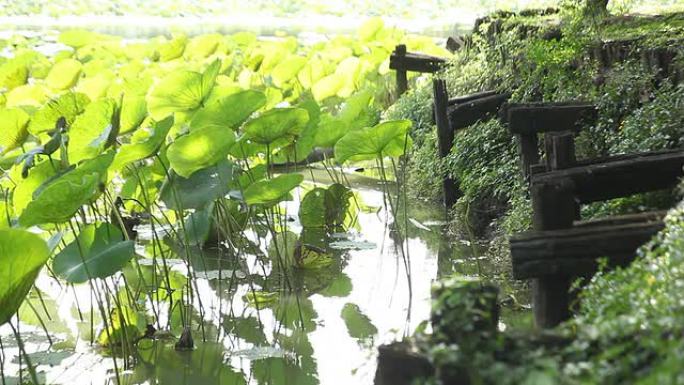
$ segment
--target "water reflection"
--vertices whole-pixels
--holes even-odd
[[[140,339],[131,363],[118,358],[117,368],[125,370],[114,376],[114,362],[103,349],[90,342],[98,338],[101,320],[94,309],[92,294],[88,285],[63,286],[45,274],[37,281],[44,300],[32,299],[27,303],[41,310],[52,341],[47,341],[41,323],[31,318],[32,309],[22,307],[22,337],[42,379],[48,383],[73,383],[174,384],[371,384],[373,379],[377,346],[411,333],[430,316],[430,286],[434,279],[460,269],[457,260],[469,260],[470,247],[453,246],[443,235],[444,212],[428,205],[399,205],[400,215],[395,216],[385,208],[382,193],[375,180],[358,178],[352,183],[361,208],[350,231],[330,234],[317,229],[302,229],[296,217],[287,222],[287,230],[307,248],[316,251],[307,260],[317,267],[282,271],[268,252],[273,241],[267,233],[249,233],[227,245],[207,247],[180,247],[172,242],[150,243],[155,237],[163,238],[170,229],[160,226],[139,228],[140,240],[137,251],[146,257],[124,271],[127,292],[147,311],[134,313],[138,323],[152,323],[158,329],[177,336],[188,321],[194,331],[196,350],[189,352],[175,351],[174,340],[165,339],[161,331],[156,340]],[[17,379],[19,353],[10,331],[4,326],[0,331],[4,345],[4,370],[8,384]],[[191,308],[179,305],[189,294],[186,287],[189,271],[194,275]],[[286,213],[297,213],[300,196],[283,208]],[[167,274],[159,275],[164,267]]]

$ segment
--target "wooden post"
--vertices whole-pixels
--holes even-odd
[[[407,70],[403,69],[396,69],[397,96],[400,96],[408,90]],[[395,53],[398,58],[405,57],[407,52],[406,45],[402,44],[395,47]]]
[[[448,156],[453,145],[454,135],[454,131],[451,126],[449,117],[447,113],[448,101],[448,95],[446,87],[446,81],[442,79],[433,79],[434,110],[435,121],[437,128],[437,134],[440,160]],[[443,192],[444,204],[447,209],[452,207],[462,195],[460,188],[457,182],[451,178],[445,177],[443,183]]]
[[[518,150],[520,158],[520,163],[523,176],[526,181],[529,181],[530,171],[531,167],[539,163],[538,140],[536,133],[518,134]]]

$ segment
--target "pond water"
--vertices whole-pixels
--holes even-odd
[[[64,286],[44,272],[37,282],[41,298],[34,294],[20,310],[22,340],[41,381],[51,384],[298,384],[371,384],[375,373],[377,347],[412,333],[430,317],[430,286],[436,278],[454,272],[475,274],[481,266],[473,257],[473,249],[468,241],[449,242],[444,235],[444,211],[438,206],[413,202],[396,210],[407,215],[395,216],[385,204],[384,187],[377,179],[356,175],[347,175],[360,209],[354,224],[346,232],[327,234],[303,230],[296,215],[299,196],[281,208],[289,231],[301,235],[306,247],[324,250],[332,256],[332,262],[320,268],[284,275],[258,257],[269,252],[268,241],[256,233],[251,236],[257,248],[236,258],[223,248],[192,249],[189,264],[183,263],[183,253],[168,247],[164,261],[169,271],[167,279],[183,282],[190,270],[194,276],[192,304],[185,309],[190,319],[196,348],[192,351],[176,351],[174,344],[182,329],[175,312],[168,309],[158,293],[140,301],[149,312],[129,319],[143,328],[147,322],[166,332],[156,332],[157,339],[139,339],[132,359],[110,358],[111,353],[92,341],[104,338],[94,296],[125,284],[120,277],[91,286],[87,284]],[[7,324],[1,329],[3,384],[19,384],[19,367],[27,367],[11,328]],[[149,254],[154,237],[169,231],[168,227],[146,225],[138,226],[139,269],[144,272],[154,261]],[[330,176],[323,170],[311,170],[304,173],[319,186],[332,182]],[[125,283],[129,289],[137,287],[131,275]],[[28,372],[23,371],[23,380],[29,380]],[[400,233],[408,235],[403,243]]]

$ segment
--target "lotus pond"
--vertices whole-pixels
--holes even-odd
[[[437,276],[457,270],[470,275],[484,271],[470,242],[452,244],[443,238],[444,212],[418,202],[407,202],[402,171],[411,149],[410,121],[383,121],[381,112],[394,100],[387,60],[396,43],[405,42],[411,49],[447,56],[429,37],[409,36],[372,18],[353,36],[335,36],[316,43],[302,44],[294,37],[264,39],[248,33],[161,37],[135,41],[79,30],[56,33],[6,33],[0,66],[0,368],[2,383],[97,384],[306,384],[371,383],[377,346],[424,328],[430,311],[430,284]]]

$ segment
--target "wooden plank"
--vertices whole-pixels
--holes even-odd
[[[513,104],[508,106],[506,116],[510,131],[514,134],[527,134],[548,132],[575,131],[578,129],[577,124],[583,121],[592,122],[596,120],[598,115],[596,107],[592,104],[580,103],[556,103],[552,104],[548,103],[540,104]]]
[[[425,73],[433,73],[438,71],[447,63],[446,59],[438,57],[417,53],[407,52],[405,45],[398,45],[390,56],[390,69],[404,71],[409,71]]]
[[[575,150],[574,135],[571,131],[566,131],[562,132],[548,132],[544,134],[544,140],[546,156],[546,169],[551,170],[556,170],[565,169],[573,166],[576,162]]]
[[[448,156],[453,145],[454,135],[454,130],[451,128],[450,119],[447,113],[448,95],[446,81],[442,79],[433,79],[434,113],[437,130],[439,153],[440,159]],[[446,177],[443,182],[443,195],[445,207],[449,208],[455,204],[458,199],[462,196],[458,182],[450,178]]]
[[[566,277],[558,274],[557,276],[534,279],[531,286],[533,307],[536,327],[543,329],[553,328],[570,317],[570,310],[569,312],[571,298],[569,294],[570,280]]]
[[[542,276],[555,274],[576,275],[574,270],[557,271],[550,267],[547,271],[542,269],[544,263],[551,261],[592,260],[602,257],[616,256],[623,259],[625,255],[634,254],[639,247],[647,242],[658,232],[664,228],[663,220],[653,220],[644,222],[626,223],[619,225],[597,226],[589,226],[559,230],[545,231],[534,231],[523,233],[510,238],[510,245],[514,277],[518,279],[538,278]],[[531,270],[530,265],[536,269]]]
[[[400,96],[405,93],[408,89],[408,84],[407,73],[405,69],[396,69],[396,73],[397,93]],[[394,61],[399,60],[406,55],[406,45],[397,45],[394,52],[391,56],[390,61],[390,68],[392,61],[392,57],[395,57]]]
[[[448,108],[448,114],[450,119],[452,130],[458,130],[467,127],[477,122],[491,117],[496,115],[503,103],[507,101],[511,94],[497,94],[481,97],[476,99],[472,99],[462,103],[454,105]]]
[[[518,151],[520,162],[520,166],[524,179],[528,181],[534,167],[535,168],[534,173],[538,173],[547,170],[540,168],[544,166],[537,167],[540,159],[538,147],[538,138],[536,134],[525,134],[523,135],[518,135]]]
[[[496,91],[491,90],[489,91],[484,91],[467,95],[461,96],[456,97],[449,99],[448,104],[450,106],[466,103],[474,100],[479,99],[497,94]]]
[[[574,222],[573,228],[595,227],[602,226],[615,226],[633,223],[654,222],[662,222],[668,211],[664,210],[657,211],[651,211],[647,212],[606,217]]]
[[[684,150],[646,153],[619,160],[560,170],[536,174],[531,177],[532,186],[554,186],[564,180],[572,181],[572,193],[580,203],[586,203],[623,197],[639,193],[674,187],[684,175]],[[552,187],[537,187],[543,189]]]

